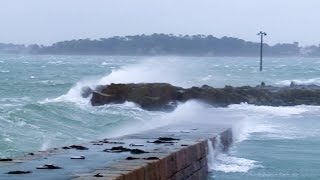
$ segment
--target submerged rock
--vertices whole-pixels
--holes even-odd
[[[223,88],[214,88],[207,85],[200,87],[193,87],[187,89],[170,85],[166,83],[143,83],[139,84],[112,84],[105,86],[99,86],[99,91],[92,91],[91,105],[96,106],[115,103],[123,103],[127,101],[136,103],[138,105],[142,108],[148,110],[173,110],[179,102],[185,102],[192,99],[201,101],[217,107],[225,107],[231,104],[236,104],[245,103],[257,105],[278,106],[292,106],[304,104],[305,105],[320,105],[320,86],[312,85],[293,85],[286,87],[278,87],[268,86],[263,83],[259,86],[253,87],[248,86],[238,87],[226,86]]]

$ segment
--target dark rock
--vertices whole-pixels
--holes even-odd
[[[28,174],[33,172],[31,171],[22,171],[18,170],[16,171],[10,171],[6,174]]]
[[[93,145],[103,146],[102,145],[104,144],[102,143],[93,143]]]
[[[69,148],[79,150],[88,150],[90,149],[86,147],[81,145],[71,145],[73,146],[69,146]]]
[[[119,147],[113,147],[110,149],[106,149],[102,151],[107,152],[119,153],[124,152],[130,152],[132,154],[139,154],[148,153],[148,152],[138,149],[132,149],[126,148],[122,146],[117,146]]]
[[[142,159],[149,160],[159,160],[159,158],[157,157],[146,157],[148,158],[144,158]]]
[[[4,162],[13,161],[13,159],[9,158],[0,158],[0,161]]]
[[[147,141],[147,143],[163,144],[171,144],[176,143],[173,141],[179,141],[180,139],[173,138],[169,137],[159,137],[157,140],[153,141]]]
[[[179,141],[180,139],[173,138],[169,137],[159,137],[158,140],[163,141]]]
[[[128,152],[132,150],[128,148],[124,148],[123,146],[119,146],[117,147],[113,147],[110,149],[106,149],[102,151],[107,152],[111,152],[115,153]]]
[[[123,142],[112,142],[108,141],[103,143],[112,144],[126,144]]]
[[[105,177],[99,173],[98,173],[93,176],[95,177]]]
[[[61,167],[53,165],[54,164],[48,164],[35,168],[38,169],[63,169]]]
[[[145,151],[144,150],[138,149],[133,149],[129,151],[132,153],[130,154],[139,154],[150,153]]]
[[[130,157],[132,156],[128,157],[127,156],[126,160],[134,160],[139,159],[141,158]]]
[[[97,142],[99,143],[112,144],[126,144],[123,142],[109,141],[108,139],[104,139]]]
[[[166,141],[157,140],[153,141],[147,141],[147,143],[161,144],[174,144],[174,142],[170,141]]]
[[[180,87],[176,87],[165,83],[152,83],[130,84],[112,84],[105,86],[99,86],[99,91],[92,92],[91,104],[94,106],[103,105],[113,103],[123,103],[127,101],[133,102],[147,110],[172,110],[177,106],[178,102],[185,102],[192,99],[201,101],[217,107],[225,107],[231,104],[247,103],[249,104],[273,106],[292,106],[304,104],[305,105],[320,105],[320,86],[312,85],[296,85],[293,83],[287,87],[279,87],[267,86],[262,81],[261,86],[253,87],[248,86],[238,87],[226,86],[223,88],[215,88],[205,85],[201,87],[194,87],[186,89]]]
[[[78,157],[72,157],[69,159],[81,159],[81,160],[85,159],[85,156],[82,155]]]
[[[145,145],[141,144],[129,144],[129,146],[137,147],[141,147]]]

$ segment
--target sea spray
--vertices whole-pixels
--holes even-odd
[[[222,151],[223,147],[219,136],[217,136],[214,140],[214,144],[211,139],[207,141],[208,143],[208,157],[207,155],[208,163],[208,167],[209,171],[219,171],[227,173],[234,172],[247,172],[252,169],[257,168],[262,168],[263,166],[258,164],[258,162],[256,161],[243,158],[240,158],[229,155],[225,152]]]
[[[100,85],[107,85],[113,83],[169,83],[173,85],[187,88],[195,85],[200,86],[204,84],[201,72],[196,72],[196,77],[190,76],[190,72],[193,71],[193,66],[187,64],[179,58],[175,57],[165,58],[155,57],[144,59],[134,64],[125,65],[116,69],[112,69],[110,74],[100,76],[92,77],[86,77],[77,82],[73,87],[71,87],[67,93],[56,98],[52,99],[47,99],[46,102],[63,102],[67,101],[79,104],[82,104],[89,101],[89,98],[83,98],[81,95],[82,88],[89,87],[93,89]],[[203,66],[205,65],[197,64]]]
[[[42,144],[40,150],[41,151],[45,151],[49,149],[50,145],[50,140],[45,140]]]
[[[214,139],[214,144],[211,139],[208,139],[207,144],[208,142],[208,157],[207,155],[208,162],[208,166],[209,170],[212,169],[214,169],[216,160],[216,158],[218,155],[218,154],[222,153],[223,145],[221,143],[221,139],[219,135],[217,135]]]

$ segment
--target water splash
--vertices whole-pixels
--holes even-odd
[[[293,82],[294,84],[301,85],[320,85],[320,78],[316,77],[318,78],[303,79],[299,79],[285,80],[280,81],[276,83],[276,85],[287,86],[288,86]]]
[[[45,151],[49,149],[50,147],[50,142],[51,144],[50,140],[45,140],[42,144],[40,150],[41,151]]]
[[[261,168],[263,167],[257,163],[259,162],[256,161],[243,158],[234,157],[222,152],[222,145],[220,141],[220,137],[217,136],[213,144],[211,140],[208,140],[208,167],[209,171],[220,171],[226,173],[228,173],[233,172],[231,173],[240,172],[247,172],[252,169],[257,168]]]

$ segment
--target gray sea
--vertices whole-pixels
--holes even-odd
[[[216,87],[249,85],[256,86],[263,81],[268,85],[282,86],[288,85],[293,81],[298,84],[315,84],[320,85],[320,58],[264,58],[264,72],[259,72],[259,58],[247,57],[146,57],[78,56],[64,56],[0,55],[0,157],[7,157],[18,156],[28,152],[48,149],[76,143],[86,142],[100,138],[118,136],[167,125],[176,122],[186,122],[209,121],[224,122],[233,124],[235,142],[228,153],[215,152],[211,157],[210,170],[210,179],[310,179],[320,179],[320,107],[303,105],[292,107],[279,107],[255,106],[244,103],[230,106],[226,108],[214,108],[196,101],[192,101],[179,105],[175,111],[169,112],[146,111],[129,102],[118,105],[109,105],[98,107],[92,107],[88,100],[81,97],[81,89],[86,86],[94,87],[103,84],[117,83],[166,82],[178,86],[187,87],[207,85]]]

